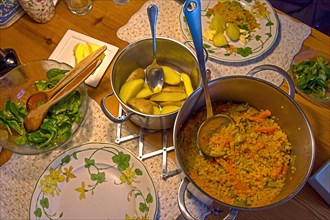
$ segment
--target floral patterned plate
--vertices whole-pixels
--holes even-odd
[[[249,41],[244,44],[241,40],[234,42],[228,41],[230,47],[215,47],[211,41],[207,40],[203,37],[204,45],[205,48],[208,52],[210,57],[216,60],[228,62],[241,62],[257,58],[269,50],[274,44],[278,36],[279,28],[279,22],[276,13],[269,2],[265,0],[238,0],[240,3],[246,10],[255,12],[257,21],[260,25],[260,29],[250,33]],[[221,0],[201,0],[202,29],[203,33],[208,29],[213,16],[209,17],[206,14],[208,9],[213,8]],[[182,9],[179,18],[182,32],[186,40],[190,41],[192,38]],[[253,6],[257,6],[257,9],[253,9]]]
[[[34,190],[30,205],[30,219],[155,219],[158,212],[158,199],[155,187],[150,175],[143,163],[139,160],[130,152],[114,144],[104,143],[88,143],[83,145],[69,150],[58,156],[46,169],[39,179]]]

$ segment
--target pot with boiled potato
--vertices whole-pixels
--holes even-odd
[[[172,39],[159,37],[157,40],[157,61],[162,67],[164,71],[164,85],[162,89],[158,91],[152,91],[147,84],[145,77],[145,68],[151,63],[153,58],[152,49],[152,39],[150,38],[138,41],[128,46],[119,54],[114,63],[111,75],[111,84],[113,92],[104,97],[101,102],[101,107],[105,115],[112,121],[117,123],[121,123],[129,119],[134,123],[144,128],[151,129],[165,129],[173,127],[176,115],[182,105],[187,98],[200,84],[200,76],[197,59],[193,53],[188,47],[181,43]],[[105,99],[112,95],[116,96],[126,113],[125,115],[119,118],[114,116],[107,108],[105,104]]]

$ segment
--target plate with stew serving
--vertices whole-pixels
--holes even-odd
[[[227,62],[241,62],[254,59],[264,54],[274,45],[279,33],[279,22],[276,13],[270,3],[265,0],[237,0],[229,1],[207,0],[201,0],[201,13],[202,27],[204,46],[208,52],[210,57],[216,60]],[[186,19],[182,9],[179,16],[181,30],[186,40],[191,41],[192,39]],[[229,23],[234,23],[238,27],[240,32],[238,40],[231,41],[226,32]],[[225,25],[223,30],[213,30],[214,26],[211,26],[212,21],[216,14],[221,14],[225,21]],[[223,46],[214,46],[213,40],[216,32],[222,32],[227,41],[227,44]],[[243,18],[239,16],[244,13],[248,18],[246,19],[252,22],[238,22],[236,21]],[[233,9],[238,10],[236,13],[230,12]]]
[[[31,201],[29,213],[30,219],[139,219],[152,219],[156,218],[158,210],[158,198],[155,186],[150,175],[143,163],[130,152],[114,144],[104,143],[88,143],[68,150],[53,160],[39,178],[34,190]]]

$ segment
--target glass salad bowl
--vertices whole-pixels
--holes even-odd
[[[15,153],[27,155],[38,154],[51,151],[64,145],[77,133],[85,118],[88,106],[88,96],[86,84],[81,84],[78,88],[50,108],[40,128],[34,132],[26,132],[23,121],[27,113],[26,106],[26,102],[29,96],[34,92],[38,90],[43,90],[51,88],[64,77],[64,76],[72,67],[64,63],[60,63],[54,60],[36,60],[21,65],[15,68],[0,78],[0,146]]]
[[[314,50],[308,50],[297,53],[294,57],[290,67],[290,74],[295,84],[296,89],[299,94],[309,101],[313,103],[321,106],[325,106],[329,107],[330,105],[330,56],[320,51]]]

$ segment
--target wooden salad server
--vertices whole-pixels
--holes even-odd
[[[99,58],[91,64],[86,68],[84,69],[82,68],[77,71],[76,76],[75,78],[70,81],[70,82],[63,86],[61,90],[57,93],[49,100],[43,104],[28,112],[28,113],[24,119],[24,126],[27,132],[32,132],[38,130],[44,119],[50,107],[55,104],[75,89],[89,77],[95,70],[100,64],[103,61]]]
[[[87,57],[80,62],[57,84],[51,89],[48,90],[38,91],[32,94],[31,95],[27,100],[26,105],[27,110],[29,111],[36,108],[40,103],[45,103],[49,100],[60,90],[69,82],[75,78],[79,72],[85,69],[91,63],[97,59],[107,48],[108,47],[105,46],[101,47],[92,53]]]

